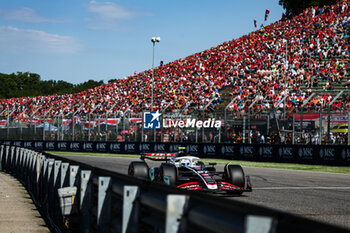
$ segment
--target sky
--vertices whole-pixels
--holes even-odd
[[[209,0],[179,0],[175,1],[159,0],[57,0],[2,0],[0,4],[0,73],[30,72],[39,74],[42,80],[62,80],[75,84],[82,83],[89,80],[104,81],[123,78],[152,68],[153,45],[151,41],[151,37],[160,37],[161,41],[155,44],[154,62],[156,67],[162,60],[165,64],[240,37],[254,31],[254,20],[257,20],[258,28],[263,22],[265,26],[280,19],[284,10],[278,3],[278,0],[221,0],[217,1]],[[271,10],[268,19],[264,21],[265,9]]]

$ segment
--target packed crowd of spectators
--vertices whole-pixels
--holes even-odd
[[[232,98],[237,97],[230,107],[231,111],[246,111],[252,100],[258,96],[258,100],[253,107],[254,111],[268,111],[275,107],[280,108],[285,108],[289,111],[300,111],[303,101],[311,95],[320,82],[326,82],[324,89],[330,91],[335,83],[342,83],[350,69],[349,58],[349,45],[348,30],[350,17],[347,1],[338,1],[336,4],[322,8],[315,7],[307,9],[300,14],[289,19],[283,19],[237,39],[158,67],[154,69],[154,110],[161,110],[167,107],[167,111],[184,108],[186,104],[192,101],[189,111],[196,109],[202,110],[213,98],[220,103],[220,90],[227,86],[233,88]],[[99,117],[104,117],[108,114],[123,113],[127,110],[135,113],[150,109],[151,97],[152,70],[147,70],[138,74],[88,90],[75,94],[15,98],[0,100],[0,113],[8,113],[4,110],[9,108],[13,117],[23,117],[40,116],[51,117],[75,113],[80,114],[99,114]],[[326,107],[332,100],[334,96],[330,94],[317,94],[312,97],[304,108],[309,111],[319,111]],[[350,106],[350,100],[348,96],[344,96],[333,104],[334,110],[348,110]],[[286,101],[276,106],[287,94]],[[330,60],[324,63],[325,58]]]

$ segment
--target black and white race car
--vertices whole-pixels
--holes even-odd
[[[134,161],[130,163],[128,170],[128,174],[132,176],[166,184],[189,190],[195,190],[208,191],[216,193],[222,192],[240,194],[244,192],[251,192],[252,188],[249,176],[245,176],[243,169],[240,165],[234,165],[230,163],[226,164],[223,172],[218,172],[215,167],[216,163],[209,163],[209,165],[205,165],[198,157],[187,155],[182,151],[175,153],[145,153],[141,155],[141,161]],[[149,167],[145,160],[146,159],[159,161],[163,161],[160,166]]]

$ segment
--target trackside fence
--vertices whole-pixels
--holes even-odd
[[[34,150],[15,146],[0,145],[0,171],[9,173],[18,178],[25,186],[36,204],[41,210],[45,218],[56,232],[163,232],[167,233],[184,232],[210,232],[225,233],[229,232],[246,233],[286,233],[293,232],[304,233],[348,232],[347,230],[334,226],[314,221],[290,214],[234,200],[224,199],[220,197],[177,189],[163,184],[159,184],[96,168],[88,165],[45,153],[40,153]]]

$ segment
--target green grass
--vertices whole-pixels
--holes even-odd
[[[339,173],[350,174],[350,166],[344,167],[346,166],[335,166],[315,165],[299,164],[283,163],[261,162],[240,161],[236,160],[212,159],[202,159],[203,162],[207,164],[210,163],[216,163],[219,165],[224,165],[229,162],[232,162],[232,164],[237,164],[246,167],[274,168],[285,169],[299,170],[312,171],[322,172]],[[117,157],[136,158],[140,158],[140,155],[122,154],[98,153],[69,152],[53,151],[48,151],[47,153],[55,154],[60,155],[92,156],[109,157]]]
[[[102,153],[95,153],[77,152],[71,152],[53,151],[46,151],[46,153],[57,155],[68,155],[85,156],[90,156],[107,157],[119,157],[136,158],[140,158],[140,155],[126,154],[120,154]]]

